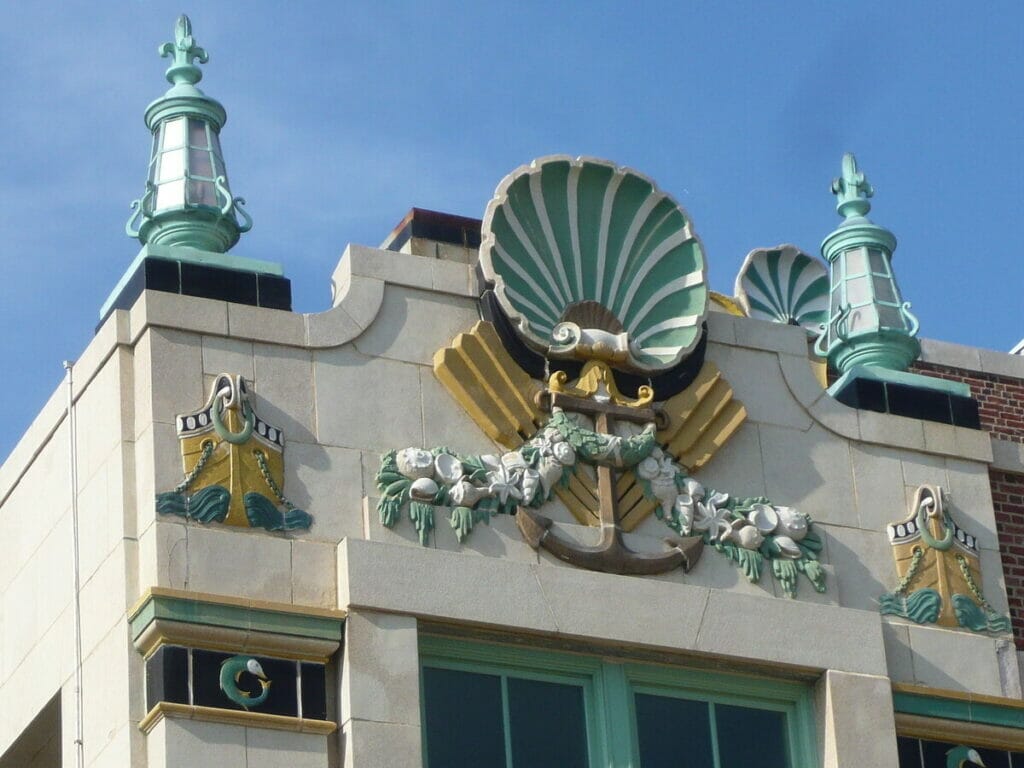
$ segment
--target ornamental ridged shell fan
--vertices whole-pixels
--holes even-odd
[[[666,370],[681,362],[700,340],[709,299],[703,250],[684,210],[649,179],[633,171],[599,159],[548,156],[518,168],[501,181],[483,219],[480,261],[484,277],[493,283],[497,300],[527,345],[551,357],[604,357],[617,367],[649,374]]]

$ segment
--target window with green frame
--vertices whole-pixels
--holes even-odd
[[[434,768],[594,768],[606,766],[641,768],[792,768],[816,763],[810,688],[796,682],[764,679],[660,665],[627,663],[593,656],[528,649],[429,636],[421,637],[421,680],[424,765]]]

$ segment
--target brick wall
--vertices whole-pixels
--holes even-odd
[[[978,402],[982,428],[1000,438],[1024,444],[1024,380],[918,361],[911,366],[913,371],[939,378],[967,383],[970,387],[972,395]]]
[[[989,472],[1002,560],[1015,639],[1018,648],[1024,651],[1024,475],[1004,472],[993,469]]]
[[[1024,651],[1024,474],[1016,474],[990,469],[990,481],[1012,624],[1017,647]],[[914,371],[939,378],[967,383],[970,387],[972,396],[978,401],[982,428],[1000,439],[1024,444],[1024,380],[1020,379],[918,361],[911,366]]]

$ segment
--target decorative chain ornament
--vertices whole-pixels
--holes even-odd
[[[280,504],[290,511],[295,509],[295,505],[290,502],[284,495],[282,491],[272,476],[267,462],[266,455],[259,449],[253,451],[255,457],[262,477],[269,488]]]
[[[212,441],[204,441],[202,445],[202,453],[196,464],[193,468],[185,477],[181,483],[174,488],[174,493],[180,494],[187,490],[196,479],[202,472],[213,453],[214,449],[214,445]]]

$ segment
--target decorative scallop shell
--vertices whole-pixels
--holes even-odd
[[[526,342],[546,355],[553,343],[552,333],[572,305],[590,301],[604,306],[629,336],[629,367],[646,372],[665,370],[680,362],[699,341],[709,298],[702,245],[692,230],[688,215],[672,198],[639,173],[599,159],[548,156],[518,168],[501,181],[483,219],[480,262],[485,278],[495,284],[495,295],[506,314],[516,322],[518,332]]]
[[[735,287],[736,294],[749,317],[785,324],[801,325],[811,334],[817,335],[820,325],[827,321],[829,280],[827,269],[821,261],[808,255],[793,245],[787,244],[770,249],[755,249],[749,253],[737,277]]]

